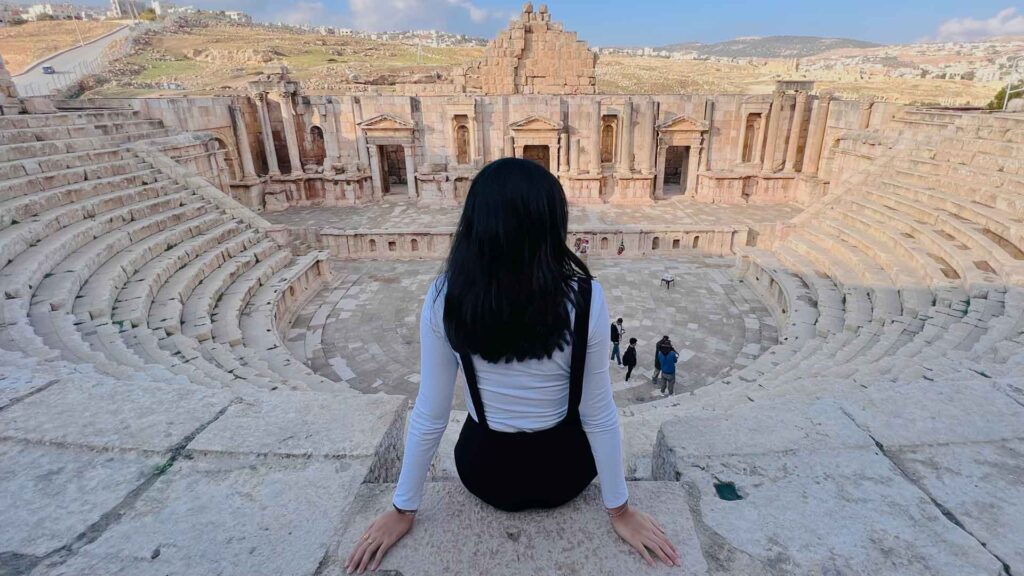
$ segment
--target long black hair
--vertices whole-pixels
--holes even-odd
[[[578,304],[575,278],[592,276],[587,267],[567,246],[568,209],[565,194],[559,182],[548,170],[533,162],[514,158],[504,158],[490,163],[477,174],[470,188],[447,261],[442,281],[447,283],[444,311],[444,328],[450,344],[456,351],[474,353],[491,362],[547,358],[570,343],[571,333],[569,303]]]

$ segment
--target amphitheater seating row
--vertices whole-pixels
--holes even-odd
[[[631,435],[646,437],[642,430],[671,419],[683,406],[728,407],[785,397],[806,398],[835,394],[837,390],[942,378],[969,371],[985,378],[1010,375],[1024,363],[1024,212],[1024,120],[1020,116],[903,111],[892,128],[845,135],[837,152],[868,159],[867,169],[845,180],[835,181],[826,200],[795,219],[772,249],[744,249],[737,255],[737,278],[752,285],[780,321],[780,343],[748,366],[682,399],[672,398],[623,409],[627,446]]]
[[[299,258],[267,236],[256,217],[229,208],[230,200],[168,170],[165,162],[152,162],[133,146],[137,143],[175,143],[176,132],[131,110],[94,110],[0,118],[0,293],[4,297],[0,320],[0,347],[35,359],[85,366],[118,379],[172,381],[233,390],[311,390],[350,394],[346,386],[317,376],[291,356],[276,334],[298,302],[316,291],[327,270],[318,264],[323,255],[315,252]]]

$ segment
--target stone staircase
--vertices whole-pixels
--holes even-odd
[[[290,573],[293,560],[314,570],[334,531],[335,519],[328,514],[313,523],[304,518],[327,508],[342,509],[363,481],[394,481],[407,402],[395,396],[357,394],[346,386],[320,377],[291,356],[278,335],[298,308],[330,277],[321,252],[296,256],[267,236],[267,223],[161,152],[192,139],[130,110],[108,109],[0,118],[0,470],[0,507],[6,520],[0,534],[0,573],[27,574],[146,572],[208,573],[220,560],[242,571],[229,554],[250,557],[262,573]],[[147,567],[159,555],[159,567]]]

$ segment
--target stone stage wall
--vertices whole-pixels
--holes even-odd
[[[589,253],[598,256],[616,256],[620,245],[624,246],[622,257],[660,257],[676,255],[733,256],[744,246],[770,247],[777,225],[766,224],[752,226],[691,226],[669,229],[614,228],[586,230],[570,230],[568,244],[573,247],[578,238],[589,241]],[[311,228],[285,228],[293,244],[310,246],[327,251],[334,257],[346,259],[442,259],[447,256],[455,229],[450,227],[427,230],[343,230],[331,228]]]
[[[501,95],[485,96],[307,95],[283,72],[252,82],[250,95],[215,97],[103,99],[89,101],[92,106],[130,107],[173,128],[210,133],[223,153],[227,187],[238,201],[257,211],[303,206],[349,206],[380,202],[385,196],[404,195],[426,204],[458,204],[463,200],[473,176],[485,163],[507,156],[527,157],[543,163],[560,179],[571,203],[640,205],[680,195],[700,202],[725,204],[812,203],[826,195],[838,140],[845,131],[889,126],[902,107],[888,103],[835,100],[784,84],[771,95]]]

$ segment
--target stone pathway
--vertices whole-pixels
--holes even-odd
[[[800,213],[802,208],[794,204],[754,205],[719,205],[696,202],[686,198],[672,198],[650,206],[626,206],[610,205],[570,206],[570,227],[630,226],[639,225],[664,226],[705,225],[736,225],[783,222]],[[431,229],[456,226],[462,205],[444,206],[423,205],[405,198],[397,199],[387,198],[381,203],[350,207],[300,207],[262,215],[270,222],[294,227],[331,228],[342,230],[399,229]]]
[[[589,264],[607,293],[612,318],[624,317],[627,337],[638,337],[638,366],[629,384],[624,381],[625,369],[613,366],[612,371],[616,400],[621,405],[647,401],[659,397],[650,381],[653,365],[654,344],[664,333],[671,337],[680,354],[677,394],[706,385],[747,364],[777,341],[777,330],[769,312],[747,286],[732,279],[732,259],[689,257],[666,259],[591,259]],[[336,283],[322,292],[298,314],[288,334],[287,346],[321,375],[368,393],[383,392],[414,398],[419,386],[419,314],[429,283],[441,269],[438,262],[335,261]],[[659,285],[659,278],[667,271],[677,278],[670,291]]]

